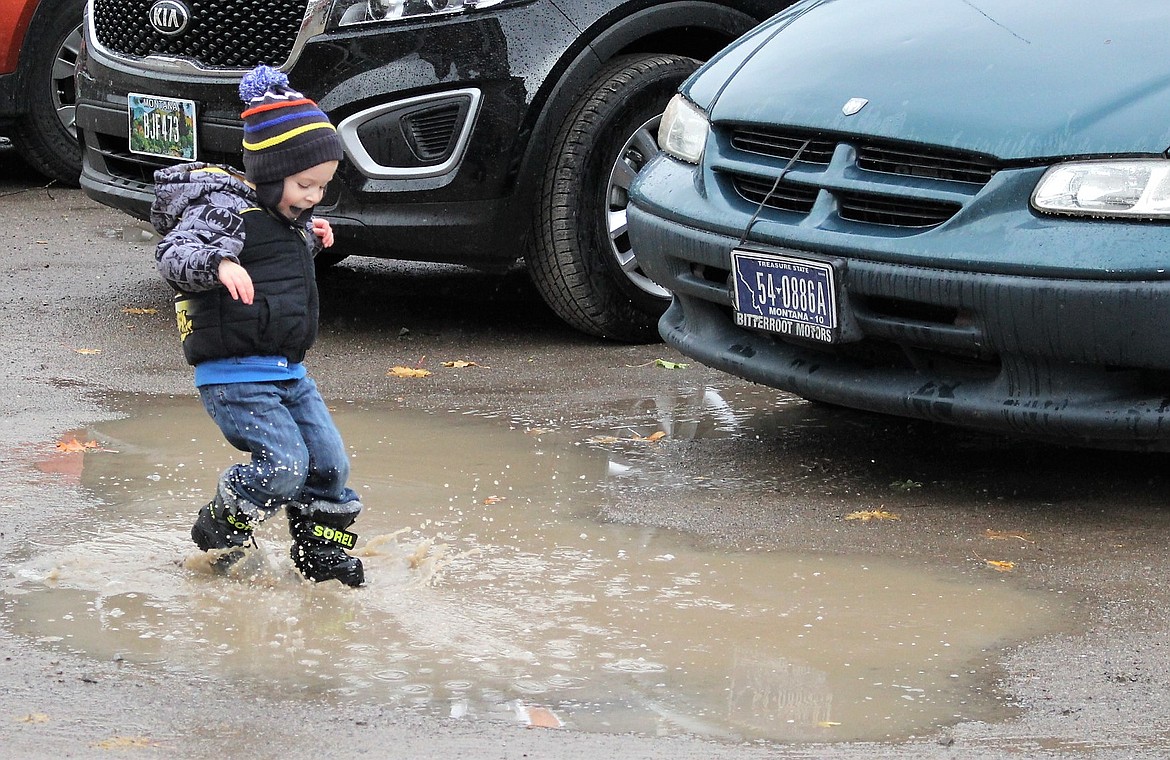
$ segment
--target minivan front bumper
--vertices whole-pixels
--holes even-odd
[[[729,254],[740,242],[734,236],[697,228],[649,211],[644,197],[629,206],[630,231],[646,271],[675,295],[659,324],[662,337],[685,355],[731,374],[825,403],[996,432],[1117,449],[1170,451],[1170,344],[1164,332],[1170,321],[1170,282],[1057,278],[943,269],[833,254],[840,276],[843,318],[853,332],[839,343],[823,344],[735,325]]]

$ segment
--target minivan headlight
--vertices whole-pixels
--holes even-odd
[[[702,157],[709,130],[709,123],[704,113],[680,94],[676,94],[668,104],[660,122],[658,137],[660,148],[669,155],[686,162],[698,164]]]
[[[1046,213],[1104,217],[1170,218],[1170,159],[1131,159],[1123,160],[1069,162],[1056,165],[1047,170],[1034,190],[1031,201],[1034,208]]]
[[[494,6],[517,0],[334,0],[330,16],[338,26],[403,19],[455,13]]]

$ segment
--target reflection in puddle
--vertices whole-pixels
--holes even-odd
[[[58,455],[49,470],[64,472],[61,456],[85,457],[78,478],[105,503],[26,551],[3,584],[14,630],[44,643],[101,658],[116,658],[201,677],[262,682],[289,694],[371,702],[458,718],[506,720],[581,730],[696,735],[729,739],[810,740],[878,739],[920,733],[960,719],[994,719],[1006,713],[992,687],[994,648],[1042,633],[1059,614],[1048,598],[989,583],[984,586],[926,575],[911,562],[769,553],[697,550],[675,532],[597,522],[599,503],[618,498],[633,467],[608,447],[588,443],[613,430],[532,429],[455,413],[441,415],[343,404],[334,413],[353,455],[353,481],[367,507],[356,526],[368,583],[361,589],[302,582],[290,565],[285,519],[279,515],[257,530],[264,570],[252,580],[227,580],[206,573],[187,535],[220,470],[237,459],[194,399],[137,399],[131,417],[87,431],[105,450]],[[742,435],[746,417],[709,391],[681,406],[655,404],[656,425],[671,438]],[[632,447],[643,445],[648,429],[629,430]]]

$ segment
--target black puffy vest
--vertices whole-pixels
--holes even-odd
[[[213,359],[254,356],[284,356],[291,362],[300,362],[314,342],[318,332],[319,306],[312,256],[306,243],[303,231],[258,208],[243,213],[245,242],[238,258],[251,277],[255,293],[253,304],[247,305],[233,299],[225,287],[194,293],[180,292],[174,299],[184,353],[188,363],[194,365]]]

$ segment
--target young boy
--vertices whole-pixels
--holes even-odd
[[[227,167],[192,162],[155,172],[156,194],[151,222],[163,237],[156,250],[157,270],[176,291],[175,306],[186,361],[195,367],[195,381],[205,408],[231,445],[252,455],[250,462],[233,465],[220,476],[214,498],[200,510],[190,535],[201,551],[214,550],[214,567],[224,571],[241,558],[257,524],[285,507],[293,540],[291,558],[301,574],[314,581],[335,579],[354,587],[364,582],[363,564],[344,550],[353,548],[357,537],[348,530],[363,506],[348,485],[349,463],[343,442],[315,385],[301,362],[318,331],[318,293],[314,275],[313,254],[334,242],[329,221],[310,217],[343,156],[340,139],[326,115],[310,100],[288,86],[287,76],[264,65],[244,76],[239,89],[244,103],[244,176]]]

